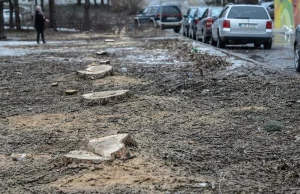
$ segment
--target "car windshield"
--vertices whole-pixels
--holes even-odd
[[[202,16],[207,9],[208,8],[199,8],[198,11],[199,9],[198,16],[202,17]]]
[[[269,19],[269,17],[266,11],[263,7],[247,6],[237,6],[231,8],[229,13],[227,17],[227,18],[232,19]]]
[[[177,7],[173,6],[164,6],[162,10],[163,14],[180,14],[181,12]]]
[[[212,8],[212,16],[211,14],[212,18],[214,16],[218,17],[223,9],[224,8]]]

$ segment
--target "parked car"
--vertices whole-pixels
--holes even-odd
[[[272,19],[274,19],[274,2],[262,2],[261,5],[265,7],[267,10]]]
[[[168,4],[166,5],[161,5],[163,6],[157,5],[152,5],[147,7],[142,11],[134,18],[134,21],[136,26],[149,25],[153,27],[160,27],[163,29],[174,29],[174,32],[179,33],[181,29],[182,19],[182,13],[180,9],[175,5]],[[162,16],[160,17],[161,12],[162,12]]]
[[[210,40],[211,34],[211,28],[213,23],[217,18],[220,14],[223,9],[223,7],[210,7],[208,8],[207,8],[199,22],[197,23],[196,28],[196,40],[202,40],[202,42],[206,43]]]
[[[190,7],[187,12],[187,14],[183,16],[182,26],[183,36],[189,36],[189,26],[191,21],[194,16],[195,12],[197,11],[197,7]]]
[[[272,45],[273,30],[272,25],[272,21],[267,11],[264,6],[258,5],[229,5],[224,7],[217,20],[213,23],[212,28],[211,44],[223,48],[228,44],[243,44],[254,43],[254,47],[260,47],[262,43],[265,49],[271,49]]]
[[[10,10],[8,9],[3,9],[3,15],[4,21],[4,25],[9,25],[10,19]],[[13,12],[13,21],[15,25],[15,12]],[[22,23],[22,16],[20,13],[19,17],[20,15],[20,20]]]
[[[193,16],[191,19],[189,26],[189,37],[193,39],[196,39],[196,27],[197,23],[201,20],[200,19],[207,8],[208,7],[198,7]]]
[[[295,31],[295,35],[294,50],[294,58],[295,68],[297,72],[300,72],[300,24],[296,27]]]

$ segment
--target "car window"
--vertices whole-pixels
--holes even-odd
[[[149,14],[154,15],[157,13],[157,7],[152,7],[149,12]]]
[[[206,18],[208,15],[208,8],[203,14],[203,16],[201,17]]]
[[[182,12],[179,10],[180,9],[174,6],[164,6],[162,10],[163,13],[166,14],[179,14]]]
[[[212,18],[213,16],[218,17],[220,14],[223,8],[212,8],[212,12],[211,14]]]
[[[147,13],[149,9],[150,8],[145,8],[143,12],[143,15],[147,14]]]
[[[222,18],[224,18],[227,12],[228,8],[227,6],[222,12],[221,12],[219,17]]]
[[[208,9],[206,8],[199,8],[198,11],[198,16],[199,18],[203,17],[204,12]]]
[[[195,9],[190,9],[190,14],[189,12],[188,16],[194,16],[194,15],[197,10],[197,8],[193,8]]]
[[[237,7],[232,7],[229,12],[227,17],[231,19],[237,18],[236,19],[242,18],[240,19],[269,19],[268,15],[264,7],[245,6],[244,6],[235,6]]]
[[[268,7],[270,7],[270,9],[274,9],[274,4],[272,4]]]

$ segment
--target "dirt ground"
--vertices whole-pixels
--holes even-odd
[[[2,193],[240,193],[300,193],[300,150],[299,118],[300,98],[300,77],[295,74],[284,74],[271,69],[248,63],[231,71],[227,70],[231,65],[225,57],[210,57],[206,54],[192,53],[188,44],[178,40],[152,40],[125,38],[114,43],[105,43],[104,39],[113,36],[94,33],[56,33],[47,31],[46,37],[49,45],[9,45],[7,49],[17,48],[26,50],[29,54],[17,56],[0,56],[0,185]],[[119,133],[131,133],[139,146],[130,150],[135,154],[132,159],[94,165],[84,164],[65,164],[61,159],[64,154],[77,149],[85,149],[90,139]],[[88,106],[82,100],[81,95],[86,93],[117,89],[129,89],[131,94],[128,98],[103,105]],[[84,80],[77,77],[76,71],[85,69],[90,63],[110,58],[115,74],[99,80]],[[34,41],[34,32],[8,32],[8,39],[13,40]],[[13,160],[11,154],[27,154],[25,159],[18,161]],[[97,56],[96,52],[107,48],[108,56]],[[77,89],[76,95],[65,95],[67,89]],[[52,82],[57,82],[59,86],[52,86]]]

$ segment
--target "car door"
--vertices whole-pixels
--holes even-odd
[[[150,7],[148,7],[144,9],[141,13],[137,15],[137,19],[140,25],[145,25],[147,23],[148,25],[149,21],[149,16],[148,18],[147,14],[150,9]]]

